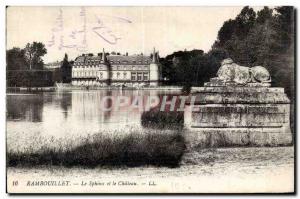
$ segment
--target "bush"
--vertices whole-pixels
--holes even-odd
[[[141,117],[141,122],[143,127],[155,129],[173,129],[181,130],[184,126],[184,114],[183,112],[179,112],[173,111],[167,112],[156,110],[157,111],[153,110],[151,111],[143,112],[142,116]]]

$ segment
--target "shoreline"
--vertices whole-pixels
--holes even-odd
[[[73,86],[52,86],[50,87],[8,87],[7,86],[6,91],[57,91],[55,90],[62,91],[81,90],[164,90],[181,91],[183,87],[181,86],[169,86],[149,87],[123,87],[125,88],[119,87],[108,86],[104,87],[93,87]]]

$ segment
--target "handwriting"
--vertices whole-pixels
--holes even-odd
[[[58,49],[61,50],[65,48],[68,49],[75,49],[81,52],[87,51],[88,48],[87,35],[90,30],[96,35],[103,41],[109,44],[114,45],[118,43],[118,41],[122,39],[121,34],[113,31],[109,25],[103,21],[107,18],[114,21],[113,25],[118,25],[118,23],[129,24],[133,22],[126,18],[122,17],[99,14],[95,15],[95,21],[89,21],[89,24],[87,24],[87,12],[85,7],[81,7],[79,14],[80,19],[79,23],[80,23],[79,29],[77,28],[72,29],[70,32],[65,32],[63,11],[60,7],[58,15],[55,19],[54,27],[52,27],[50,40],[48,42],[47,46],[52,47],[57,44]],[[90,25],[90,28],[87,26]],[[65,41],[69,41],[68,43]]]
[[[105,26],[103,22],[100,18],[96,16],[97,20],[98,26],[92,28],[92,29],[96,35],[97,35],[105,41],[110,44],[116,44],[119,39],[121,39],[121,37],[118,37],[114,34],[112,32],[109,28]]]

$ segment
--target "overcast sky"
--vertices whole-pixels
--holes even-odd
[[[175,51],[187,49],[187,50],[200,49],[208,51],[213,43],[217,39],[217,34],[224,21],[235,18],[243,7],[83,7],[9,7],[7,10],[7,49],[14,47],[24,47],[26,43],[36,41],[43,42],[46,46],[48,53],[43,58],[45,63],[62,59],[66,52],[71,60],[83,53],[92,53],[96,54],[102,52],[102,48],[109,52],[114,51],[124,54],[127,52],[130,54],[142,53],[147,54],[151,53],[154,46],[157,49],[162,57]]]

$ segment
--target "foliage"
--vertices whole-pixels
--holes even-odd
[[[6,61],[7,65],[6,66],[7,86],[12,87],[18,86],[19,87],[44,86],[53,86],[52,77],[52,73],[49,71],[43,69],[43,60],[40,58],[47,53],[47,51],[44,44],[39,42],[33,42],[32,44],[28,43],[24,49],[18,48],[13,48],[6,51]]]
[[[47,49],[46,49],[44,44],[40,42],[33,42],[32,44],[28,43],[27,44],[24,50],[25,54],[26,62],[28,63],[29,67],[29,69],[43,69],[43,60],[40,58],[43,56],[47,53]]]
[[[209,81],[209,78],[215,76],[217,71],[220,66],[220,63],[222,59],[226,58],[226,53],[221,50],[213,50],[205,54],[202,50],[194,50],[190,51],[179,51],[160,59],[161,64],[163,65],[162,69],[162,73],[163,77],[169,80],[167,83],[173,85],[182,85],[187,88],[191,86],[198,86],[203,85],[204,82]]]
[[[71,76],[72,68],[71,64],[68,60],[68,56],[66,53],[62,63],[61,68],[61,72],[62,82],[65,83],[70,83],[71,81]]]
[[[225,22],[218,33],[218,40],[214,43],[213,48],[225,51],[234,61],[241,65],[252,66],[261,65],[265,67],[270,71],[272,78],[272,85],[283,87],[285,88],[289,97],[294,97],[294,75],[293,77],[294,69],[294,11],[293,7],[283,6],[285,7],[277,7],[273,9],[266,7],[256,13],[248,6],[243,8],[240,14],[233,20],[229,20]]]
[[[23,49],[19,48],[14,48],[7,50],[6,54],[7,66],[7,87],[28,87],[53,86],[55,82],[71,83],[71,77],[72,65],[73,61],[68,61],[68,56],[66,53],[60,68],[55,69],[51,71],[44,68],[44,64],[42,58],[47,52],[44,44],[40,42],[33,42],[32,44],[28,43]]]
[[[182,129],[184,125],[184,117],[183,112],[173,111],[167,112],[154,109],[152,109],[149,111],[143,112],[141,118],[141,122],[142,126],[146,128],[161,129],[175,129],[182,130]]]
[[[13,48],[11,49],[6,51],[6,58],[7,66],[7,70],[24,70],[29,68],[29,67],[25,60],[25,53],[24,49],[17,48]]]
[[[53,80],[52,82],[53,73],[50,71],[45,70],[39,71],[26,70],[22,71],[16,70],[11,70],[6,72],[7,86],[10,87],[40,87],[53,86]]]
[[[202,86],[204,82],[209,81],[209,78],[216,76],[216,73],[220,66],[221,60],[229,57],[239,64],[252,67],[252,66],[261,65],[265,67],[270,71],[273,81],[271,86],[277,86],[284,87],[289,97],[294,98],[294,31],[294,11],[293,7],[284,6],[272,9],[265,7],[261,10],[256,12],[251,8],[246,5],[235,18],[224,22],[218,33],[218,37],[212,48],[208,53],[204,53],[202,50],[182,51],[175,52],[159,60],[162,64],[162,76],[168,80],[167,84],[183,86],[187,88],[191,86]]]

